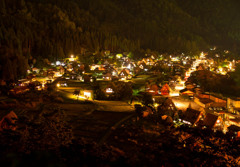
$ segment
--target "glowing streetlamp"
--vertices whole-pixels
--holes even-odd
[[[75,59],[73,54],[72,54],[69,59],[69,61],[74,61]]]

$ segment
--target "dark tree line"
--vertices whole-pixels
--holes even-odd
[[[214,44],[237,51],[240,38],[238,30],[240,26],[238,8],[239,4],[236,0],[212,1],[209,4],[203,1],[194,2],[189,0],[183,3],[177,0],[134,0],[130,1],[104,0],[67,0],[13,0],[9,1],[5,0],[0,0],[0,78],[14,80],[18,78],[24,77],[29,66],[40,66],[44,59],[55,60],[67,57],[71,54],[79,54],[86,58],[91,53],[97,56],[102,54],[106,49],[112,52],[133,52],[136,57],[145,50],[149,49],[163,53],[186,53],[193,54]]]

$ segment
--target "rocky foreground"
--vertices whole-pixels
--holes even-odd
[[[13,102],[18,119],[16,125],[16,130],[6,129],[0,132],[0,160],[2,165],[7,166],[106,166],[240,166],[240,141],[232,138],[219,132],[214,133],[210,130],[206,129],[191,128],[184,126],[177,127],[171,122],[164,121],[154,114],[146,118],[138,119],[136,115],[128,116],[124,119],[118,123],[109,120],[113,120],[114,112],[110,113],[103,112],[99,114],[100,111],[94,111],[88,116],[89,112],[79,112],[79,118],[77,112],[70,112],[59,105],[59,103],[52,101],[45,96],[43,102],[35,108],[30,102],[18,101]],[[88,128],[95,138],[90,138],[82,135],[75,135],[81,133],[75,133],[77,127],[89,133]],[[79,126],[74,127],[73,121],[82,117],[85,120],[87,116],[91,122],[86,121]],[[104,127],[91,126],[94,120],[106,126],[105,130],[98,131]],[[7,103],[1,103],[1,112],[5,112]],[[87,108],[87,104],[82,105]],[[122,116],[125,118],[126,112]],[[99,134],[98,138],[95,134]]]

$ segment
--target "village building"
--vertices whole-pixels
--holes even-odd
[[[161,102],[157,108],[158,113],[160,113],[162,115],[167,115],[173,117],[175,117],[173,116],[177,113],[177,109],[175,105],[171,99],[170,98],[166,98],[162,103]]]
[[[231,119],[228,113],[227,116],[229,125],[234,125],[240,127],[240,116],[238,117],[236,117],[232,116]]]
[[[191,90],[195,88],[195,86],[192,82],[188,81],[186,81],[185,84],[185,88],[189,90]]]
[[[199,105],[204,108],[208,108],[212,105],[215,104],[213,105],[223,106],[221,107],[226,106],[226,100],[222,99],[212,95],[206,94],[197,94],[199,95],[194,97],[194,102],[195,102]]]
[[[223,128],[223,122],[222,118],[218,115],[217,114],[207,113],[204,120],[202,125],[205,127],[210,128],[208,129],[219,130],[223,130],[224,126]]]
[[[235,125],[232,125],[228,127],[228,132],[232,133],[232,136],[235,136],[236,138],[240,138],[240,127]]]
[[[196,125],[201,118],[202,118],[203,114],[202,112],[191,108],[187,108],[187,109],[184,113],[183,118],[181,120],[183,123],[194,126],[195,125]]]
[[[18,118],[14,111],[6,112],[2,111],[0,115],[0,131],[7,130],[16,130],[16,123],[18,119]]]
[[[159,88],[157,84],[151,84],[147,90],[150,94],[155,95],[159,95]]]
[[[184,89],[183,89],[179,91],[179,95],[186,95],[192,97],[196,94],[193,92],[193,91],[186,88]]]
[[[239,115],[240,113],[240,98],[227,98],[227,107],[229,112]]]
[[[147,65],[143,62],[142,61],[139,65],[139,68],[144,70],[147,69]]]
[[[161,93],[161,95],[169,95],[171,91],[171,89],[167,83],[164,85],[163,86],[160,91]]]
[[[102,78],[104,80],[108,81],[112,80],[112,73],[108,72],[107,73],[103,73]]]
[[[128,75],[130,75],[129,70],[125,69],[123,69],[119,74],[118,76],[120,80],[121,78],[122,80],[127,79]]]

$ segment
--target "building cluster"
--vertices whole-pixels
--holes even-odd
[[[105,92],[107,96],[111,95],[115,91],[109,86],[111,81],[115,81],[130,82],[141,85],[140,90],[152,94],[153,97],[158,96],[172,97],[179,96],[191,98],[193,101],[201,107],[200,111],[195,111],[191,109],[186,110],[185,114],[187,115],[184,122],[193,125],[205,118],[202,124],[217,129],[221,129],[225,131],[229,126],[239,130],[240,124],[240,118],[239,114],[240,108],[240,99],[236,98],[219,98],[213,95],[204,92],[200,86],[188,80],[194,71],[207,70],[211,71],[217,74],[225,75],[229,72],[234,71],[237,62],[235,60],[231,61],[224,60],[220,62],[210,58],[206,58],[205,54],[201,53],[199,57],[188,57],[183,54],[175,56],[171,55],[164,55],[148,54],[142,59],[137,61],[130,58],[129,54],[111,54],[105,55],[105,58],[96,64],[88,64],[80,62],[77,56],[71,55],[70,58],[66,58],[49,64],[52,68],[44,69],[39,69],[35,67],[30,70],[27,78],[15,83],[9,93],[14,94],[21,94],[31,89],[42,90],[46,89],[51,82],[58,78],[63,79],[56,84],[57,87],[66,87],[71,86],[71,81],[82,83],[100,82],[101,87]],[[88,86],[90,84],[81,85],[81,90],[77,95],[82,94],[89,99],[93,99],[93,88]],[[144,83],[138,83],[137,76],[144,76]],[[6,85],[6,82],[1,81],[1,85]],[[195,121],[190,119],[197,117]]]

